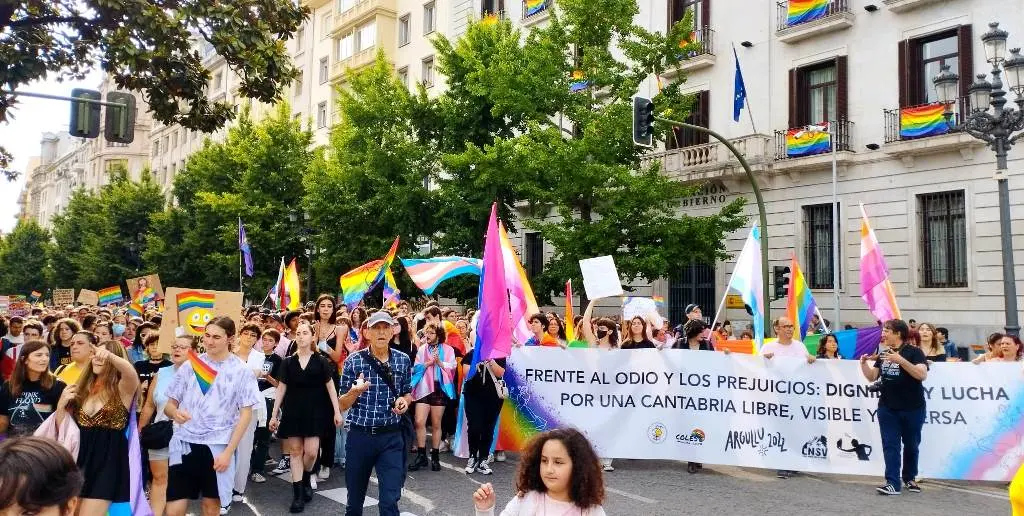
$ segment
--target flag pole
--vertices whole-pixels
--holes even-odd
[[[832,149],[832,215],[833,237],[833,292],[834,314],[833,324],[838,326],[840,319],[840,294],[839,290],[841,259],[840,261],[840,238],[837,187],[837,154],[838,140],[836,137],[836,132],[837,121],[829,125],[829,129]]]
[[[242,250],[241,245],[241,239],[242,223],[239,215],[238,220],[238,226],[239,248],[238,252],[239,260],[239,290],[243,295],[243,301],[244,301],[243,278],[243,263],[244,259]]]
[[[749,100],[749,95],[744,94],[744,103],[748,112],[748,116],[751,123],[753,134],[757,134],[756,125],[753,118]],[[738,55],[735,48],[735,44],[733,41],[732,46],[734,53],[734,57],[735,55],[738,63]]]

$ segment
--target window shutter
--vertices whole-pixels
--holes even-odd
[[[711,0],[702,0],[701,4],[702,20],[702,25],[705,27],[711,27]]]
[[[837,56],[836,61],[837,87],[836,109],[837,121],[848,120],[848,79],[847,56]]]
[[[710,111],[710,102],[709,104],[710,91],[705,90],[701,92],[699,100],[700,116],[700,120],[697,124],[703,127],[709,127]],[[705,132],[700,132],[699,134],[700,142],[705,144],[709,142],[709,135]]]
[[[899,103],[899,108],[907,107],[909,102],[908,65],[908,40],[903,40],[898,42],[898,81]]]
[[[800,125],[799,114],[799,72],[796,68],[789,71],[789,111],[788,128],[792,128]]]
[[[973,55],[973,48],[972,25],[961,25],[958,31],[958,56],[959,70],[955,70],[960,75],[959,96],[963,97],[967,95],[968,90],[974,78]],[[929,82],[932,79],[928,78]]]

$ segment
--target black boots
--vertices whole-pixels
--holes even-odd
[[[409,465],[409,471],[417,471],[424,467],[428,466],[428,461],[425,447],[419,447],[418,450],[417,455],[413,463]]]
[[[304,512],[305,502],[303,490],[303,482],[292,482],[293,494],[293,500],[290,507],[290,513],[300,513]]]
[[[302,487],[303,491],[303,498],[305,502],[310,502],[313,498],[314,492],[311,483],[311,477],[313,473],[310,471],[303,471]]]
[[[430,466],[432,471],[440,471],[441,467],[439,460],[439,449],[431,449],[431,462]]]

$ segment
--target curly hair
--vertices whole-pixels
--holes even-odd
[[[521,455],[521,460],[517,474],[516,488],[519,493],[526,493],[530,491],[543,492],[548,491],[541,476],[541,456],[544,445],[550,440],[560,441],[565,447],[572,462],[572,470],[570,482],[570,498],[577,507],[584,509],[601,505],[605,495],[602,468],[598,457],[591,444],[584,435],[574,428],[560,428],[538,434],[528,443]]]

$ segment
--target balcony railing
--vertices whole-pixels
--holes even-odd
[[[684,42],[680,45],[690,47],[680,57],[681,60],[689,59],[703,55],[714,55],[713,47],[714,31],[710,26],[705,26],[699,28],[692,32],[689,41]]]
[[[661,171],[667,175],[674,176],[686,173],[693,169],[713,169],[718,165],[723,169],[737,164],[737,160],[723,144],[715,142],[662,151],[646,155],[641,161],[646,166],[657,160],[661,165]],[[753,134],[729,140],[739,153],[752,165],[763,162],[770,161],[771,151],[771,137],[761,134]]]
[[[942,114],[945,110],[946,106],[940,103],[935,103],[884,110],[884,142],[889,143],[926,138],[955,132],[953,126],[961,119],[961,115],[969,112],[969,96],[964,96],[955,101],[952,106],[953,113],[948,124]]]
[[[777,30],[782,30],[815,20],[823,19],[843,13],[852,13],[849,4],[849,0],[828,0],[827,4],[821,9],[812,9],[808,11],[789,13],[789,1],[777,2],[777,9],[778,17],[777,24]]]
[[[850,133],[854,123],[848,120],[829,123],[828,133],[820,140],[815,141],[805,139],[809,126],[799,127],[781,131],[775,131],[775,160],[787,160],[832,152],[833,143],[838,151],[851,151],[851,140]],[[793,137],[801,140],[799,144],[793,144],[797,141]]]

